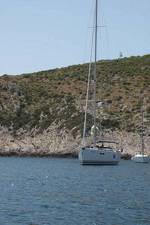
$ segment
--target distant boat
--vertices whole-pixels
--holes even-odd
[[[135,162],[140,163],[148,163],[149,161],[149,156],[146,154],[144,152],[145,147],[144,142],[144,111],[143,107],[144,103],[143,104],[144,100],[143,93],[141,95],[141,129],[140,133],[141,139],[141,152],[138,154],[134,155],[131,159],[132,160]]]
[[[133,161],[139,163],[148,163],[149,162],[149,158],[147,154],[142,153],[138,153],[140,154],[137,154],[131,158],[132,160]]]
[[[98,5],[98,0],[96,0],[95,5],[95,12],[94,19],[95,17],[94,28],[94,33],[93,38],[95,39],[94,56],[94,72],[93,79],[91,79],[91,60],[90,58],[89,70],[86,99],[85,116],[84,122],[83,139],[83,148],[82,146],[79,152],[79,160],[82,165],[115,165],[119,163],[121,154],[120,151],[109,145],[113,144],[114,147],[115,142],[113,141],[101,139],[100,141],[97,141],[97,131],[98,129],[96,119],[96,113],[97,105],[101,104],[97,104],[96,97],[96,79],[97,71],[96,73],[97,57],[97,31]],[[92,143],[89,145],[86,144],[86,140],[87,120],[87,114],[88,102],[90,101],[94,104],[92,104],[92,108],[93,122],[94,124],[91,129]],[[89,89],[90,85],[92,86],[92,90],[89,95]],[[89,96],[90,94],[93,96],[91,101],[90,99],[89,101]],[[92,47],[91,49],[91,59],[92,57]]]

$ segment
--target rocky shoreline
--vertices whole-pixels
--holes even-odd
[[[62,130],[58,130],[56,125],[54,125],[45,130],[41,134],[35,129],[29,132],[23,130],[19,130],[15,137],[13,136],[7,128],[1,127],[0,132],[0,157],[8,157],[12,156],[21,157],[48,157],[71,158],[77,158],[79,150],[81,146],[81,137],[82,136],[78,135],[74,138],[70,131]],[[107,132],[105,135],[108,140],[112,139],[116,140],[119,144],[117,147],[123,151],[122,155],[122,159],[131,159],[132,155],[140,151],[140,140],[139,135],[134,133],[120,132],[115,132]],[[150,154],[149,150],[150,142],[149,135],[145,139],[145,153]]]
[[[76,153],[51,153],[40,151],[42,152],[24,152],[13,150],[6,151],[0,150],[0,157],[14,157],[12,156],[19,157],[33,157],[48,158],[46,157],[53,158],[78,158],[78,154]],[[131,154],[125,153],[126,154],[121,154],[121,159],[128,160],[130,160],[132,156]]]
[[[42,152],[23,152],[15,150],[11,150],[7,151],[0,150],[0,157],[13,157],[11,156],[20,157],[47,157],[62,158],[77,158],[78,156],[78,154],[74,153],[51,153],[40,151]]]

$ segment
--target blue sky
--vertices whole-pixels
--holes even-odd
[[[89,60],[89,51],[91,32],[90,28],[92,19],[92,11],[95,0],[11,0],[0,0],[0,70],[0,74],[16,74],[39,71],[58,67],[62,67],[70,65],[83,63]],[[105,25],[108,27],[99,29],[98,36],[98,58],[109,59],[118,57],[121,50],[124,56],[139,55],[150,54],[150,28],[149,24],[150,18],[150,0],[99,0],[99,14],[98,25]]]

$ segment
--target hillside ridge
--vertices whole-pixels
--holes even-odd
[[[61,137],[61,132],[70,133],[70,138],[80,139],[82,135],[83,125],[84,111],[86,88],[88,69],[88,63],[85,64],[75,65],[58,69],[49,70],[32,73],[17,75],[4,75],[0,77],[0,117],[1,133],[4,129],[14,139],[18,138],[22,139],[25,134],[34,133],[34,137],[37,135],[41,135],[53,126],[57,127],[57,130]],[[140,95],[141,91],[144,90],[144,113],[145,119],[144,124],[147,137],[150,135],[150,100],[149,96],[150,90],[150,55],[144,55],[146,56],[141,56],[111,60],[102,60],[97,63],[97,99],[105,103],[102,111],[97,113],[97,122],[101,118],[103,128],[105,132],[128,132],[138,134],[140,131],[140,106],[141,108]],[[88,116],[88,131],[92,125],[90,121],[91,114],[89,111]]]

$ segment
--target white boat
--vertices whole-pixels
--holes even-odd
[[[96,0],[95,5],[95,11],[94,32],[93,39],[95,40],[94,53],[94,74],[92,78],[91,77],[91,71],[92,65],[91,67],[92,55],[92,51],[93,47],[92,45],[91,51],[91,55],[89,69],[86,98],[85,115],[84,123],[83,138],[83,143],[84,143],[79,152],[79,160],[82,165],[114,165],[118,164],[120,160],[121,152],[115,148],[110,146],[111,143],[115,143],[108,140],[103,140],[101,139],[98,143],[97,140],[97,133],[98,127],[97,129],[96,112],[97,107],[96,94],[96,79],[97,71],[96,73],[97,55],[97,31],[98,5],[98,0]],[[86,128],[87,120],[87,114],[88,102],[92,101],[93,105],[92,110],[93,108],[92,112],[94,124],[91,129],[92,135],[92,143],[89,145],[86,144],[86,134],[87,126]],[[93,98],[91,101],[89,98],[89,91],[91,84],[92,86],[92,94]]]
[[[143,93],[142,91],[141,98],[141,152],[133,156],[131,159],[132,160],[135,162],[140,163],[148,163],[149,161],[149,157],[146,153],[145,155],[144,148],[145,148],[144,141],[144,111],[143,107],[144,103],[143,105],[144,99]]]
[[[149,162],[149,158],[148,155],[144,154],[140,153],[142,154],[137,154],[131,158],[134,162],[141,163],[148,163]]]
[[[79,153],[79,159],[81,164],[84,165],[117,165],[120,160],[120,155],[121,155],[120,151],[116,149],[115,151],[113,147],[107,146],[105,146],[105,144],[107,145],[108,143],[109,142],[105,141],[101,144],[94,146],[94,145],[82,147]],[[110,141],[109,143],[110,144]]]

